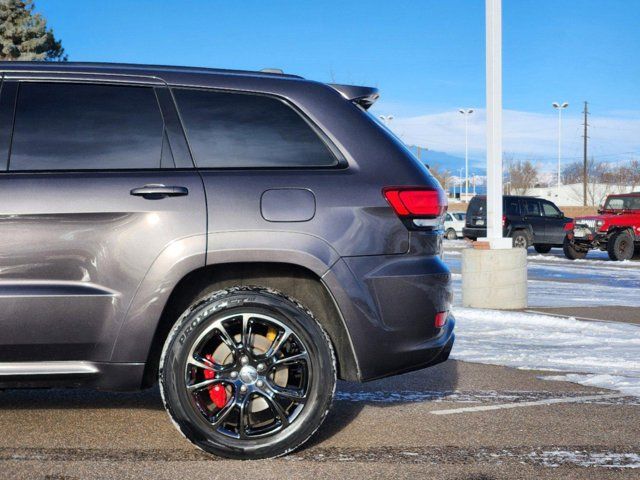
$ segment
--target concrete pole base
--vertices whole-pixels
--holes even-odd
[[[500,249],[484,249],[470,248],[463,250],[462,261],[462,303],[463,307],[494,309],[522,309],[527,307],[527,250],[522,248]]]

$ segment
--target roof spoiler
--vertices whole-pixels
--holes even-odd
[[[360,86],[335,84],[328,84],[334,89],[340,93],[344,98],[359,105],[365,109],[368,109],[376,102],[379,97],[379,92],[377,88]]]

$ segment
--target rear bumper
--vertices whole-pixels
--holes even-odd
[[[365,381],[418,369],[439,363],[447,359],[454,340],[454,318],[450,312],[447,321],[442,328],[435,328],[434,321],[436,312],[450,311],[452,300],[449,270],[438,256],[406,255],[347,257],[337,262],[323,278],[334,297],[345,322],[358,366],[358,378],[353,380]]]
[[[486,237],[487,231],[486,227],[471,227],[465,226],[462,231],[463,237],[468,238],[475,240],[478,238]],[[509,228],[503,228],[503,237],[509,237],[511,232]]]

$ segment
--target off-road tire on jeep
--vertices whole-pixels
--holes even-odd
[[[532,239],[530,234],[525,230],[519,229],[521,230],[515,230],[512,234],[512,238],[513,246],[517,248],[528,248],[532,243]]]
[[[445,238],[449,240],[453,240],[457,239],[457,235],[455,230],[453,228],[449,228],[446,232],[445,234]]]
[[[552,247],[548,245],[534,245],[534,247],[535,251],[541,254],[545,254],[550,252]]]
[[[607,242],[607,251],[610,259],[616,261],[630,260],[634,254],[634,240],[631,234],[626,230],[622,230],[611,235]]]
[[[582,259],[586,257],[588,252],[586,251],[577,250],[565,236],[563,244],[563,251],[566,257],[571,260]]]
[[[331,406],[336,386],[336,362],[332,345],[328,335],[309,310],[295,300],[279,292],[267,288],[240,286],[217,291],[195,301],[176,322],[165,343],[160,362],[160,388],[165,408],[176,426],[187,439],[206,452],[233,459],[257,459],[281,456],[297,448],[310,438],[323,422]]]

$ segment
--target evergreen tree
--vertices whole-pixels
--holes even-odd
[[[66,61],[67,59],[60,41],[55,38],[52,29],[47,29],[46,20],[39,14],[34,12],[34,5],[31,0],[0,0],[0,60],[11,61],[17,60],[24,61]]]

